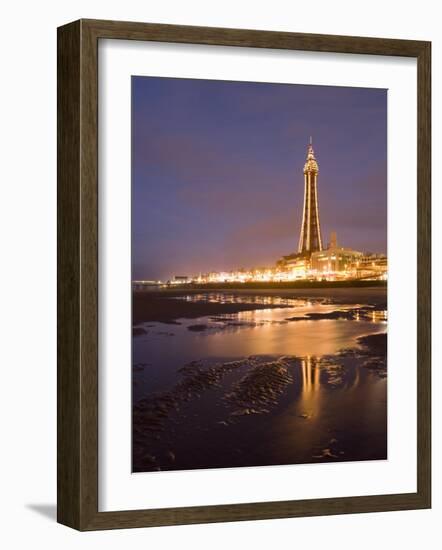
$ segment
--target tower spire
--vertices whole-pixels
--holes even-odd
[[[307,154],[306,161],[315,161],[315,158],[314,150],[313,148],[312,141],[312,137],[310,136],[309,144],[308,145],[307,150]],[[315,162],[316,166],[316,170],[317,169],[317,165],[316,162]]]

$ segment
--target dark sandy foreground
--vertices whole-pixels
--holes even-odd
[[[207,364],[203,361],[194,361],[185,365],[180,369],[177,383],[167,391],[148,395],[133,405],[133,472],[306,463],[357,460],[387,459],[386,436],[386,333],[360,337],[356,348],[343,350],[337,355],[307,359],[293,356],[250,356],[237,360]],[[298,385],[305,375],[310,380],[307,387]],[[373,393],[373,384],[381,384],[378,391]],[[367,426],[367,410],[371,422]]]
[[[250,296],[250,302],[242,303],[228,303],[199,301],[189,302],[177,298],[187,295],[217,293],[216,288],[205,291],[188,289],[184,290],[138,291],[133,293],[133,326],[145,322],[152,322],[173,323],[182,318],[192,319],[207,316],[237,313],[243,311],[284,307],[283,305],[261,304],[253,301],[255,297],[266,296],[290,299],[305,298],[330,302],[337,304],[368,304],[378,310],[387,309],[387,287],[370,287],[368,288],[321,288],[299,289],[244,289],[222,290],[218,292],[238,296],[244,299]]]
[[[184,294],[191,294],[188,292],[135,292],[133,295],[133,324],[136,325],[143,322],[151,322],[174,323],[177,319],[184,318],[188,319],[216,315],[236,313],[243,311],[249,311],[255,309],[263,309],[277,306],[272,306],[261,304],[244,303],[242,304],[203,302],[187,302],[183,300],[173,299]]]
[[[133,406],[133,472],[140,472],[342,461],[387,459],[387,418],[386,411],[387,337],[385,333],[366,335],[362,332],[349,349],[341,349],[337,354],[306,357],[290,355],[250,355],[227,361],[221,357],[203,357],[199,360],[182,363],[167,391],[139,393],[149,375],[168,365],[151,363],[148,355],[133,367],[133,382],[139,396]],[[374,311],[386,310],[386,289],[379,288],[329,289],[285,289],[218,291],[221,293],[241,297],[241,303],[206,302],[202,290],[194,291],[200,295],[195,302],[175,298],[192,293],[188,291],[142,292],[134,294],[134,325],[146,322],[181,323],[180,319],[232,314],[242,311],[285,306],[257,303],[255,297],[304,298],[338,306],[327,313],[309,314],[313,330],[319,330],[323,320],[353,323]],[[188,334],[206,338],[207,326],[201,322],[187,326]],[[291,311],[286,320],[295,328],[299,319]],[[228,315],[224,318],[226,326],[232,322]],[[340,303],[350,307],[339,309]]]

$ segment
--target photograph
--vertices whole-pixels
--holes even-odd
[[[387,460],[387,295],[388,273],[387,238],[387,89],[262,82],[250,82],[142,76],[131,76],[131,164],[132,350],[132,386],[132,469],[133,473],[222,468],[257,467],[360,461]]]

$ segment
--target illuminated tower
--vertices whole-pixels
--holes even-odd
[[[298,253],[309,253],[322,250],[322,243],[319,214],[317,188],[318,170],[318,165],[316,161],[312,144],[312,138],[310,138],[310,142],[308,146],[306,162],[304,166],[304,201],[302,221],[299,243],[298,248]]]

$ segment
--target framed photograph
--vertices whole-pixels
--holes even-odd
[[[430,42],[90,20],[80,20],[58,28],[58,522],[80,530],[90,530],[427,508],[431,506],[430,427],[430,81]]]

